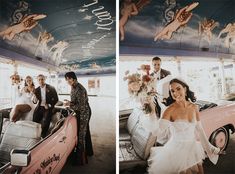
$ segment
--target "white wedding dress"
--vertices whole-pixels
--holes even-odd
[[[140,118],[139,119],[139,123],[142,127],[151,132],[154,132],[156,130],[156,126],[158,119],[156,115],[154,114],[145,114],[142,109],[139,109]]]
[[[148,171],[151,174],[176,174],[186,170],[198,164],[203,162],[202,161],[206,156],[205,151],[206,151],[210,159],[213,163],[216,163],[218,159],[218,155],[212,154],[214,153],[209,151],[215,150],[219,153],[219,149],[211,145],[208,141],[202,128],[200,123],[195,120],[193,122],[189,122],[186,120],[177,120],[174,122],[169,121],[165,119],[160,119],[158,123],[157,136],[165,136],[166,133],[170,133],[170,137],[168,141],[164,146],[156,147],[152,147],[150,152],[150,156],[148,162],[149,166]],[[198,137],[200,140],[199,142]]]
[[[33,100],[34,96],[35,97],[34,93],[30,92],[25,92],[24,88],[20,90],[18,87],[18,86],[15,87],[16,93],[15,91],[16,95],[16,100],[15,105],[14,105],[11,113],[10,114],[10,119],[11,119],[13,115],[12,115],[14,112],[14,107],[15,109],[16,105],[25,104],[29,105],[31,108],[31,110],[27,113],[25,113],[23,117],[19,120],[24,120],[33,121],[33,114],[35,110],[38,103],[39,102],[34,103]]]

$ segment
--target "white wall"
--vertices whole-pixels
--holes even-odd
[[[221,86],[220,82],[222,78],[221,72],[218,70],[213,70],[217,67],[218,68],[221,63],[220,61],[207,61],[195,60],[191,61],[182,60],[180,63],[181,74],[178,70],[179,64],[172,60],[162,61],[162,68],[171,71],[173,77],[179,77],[185,80],[188,84],[191,90],[195,92],[197,99],[211,101],[217,100],[224,97],[221,94]],[[139,61],[133,60],[125,61],[119,61],[119,70],[120,74],[119,79],[119,97],[120,109],[124,109],[131,108],[137,104],[130,98],[127,87],[127,81],[124,81],[123,78],[125,76],[125,72],[128,70],[132,73],[137,72],[137,68],[138,68],[143,64],[147,64],[151,65],[151,61]],[[228,69],[224,69],[225,73],[225,77],[226,87],[228,88],[227,93],[235,93],[234,83],[234,78],[232,74],[232,68]],[[231,64],[231,61],[225,61],[225,64]]]
[[[108,76],[98,76],[78,77],[78,81],[87,89],[88,95],[94,95],[111,97],[115,97],[116,93],[115,91],[116,89],[116,79],[115,75],[112,75]],[[58,81],[58,93],[67,94],[71,93],[70,92],[70,87],[67,83],[64,78],[59,78]],[[88,87],[88,80],[96,80],[97,82],[98,78],[100,81],[100,88],[97,88],[89,90]]]

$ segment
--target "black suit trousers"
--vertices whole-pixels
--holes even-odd
[[[43,138],[46,137],[48,129],[49,129],[50,124],[52,116],[52,108],[46,109],[44,108],[46,107],[40,106],[39,106],[34,116],[33,121],[39,123],[41,123],[42,129],[42,133],[41,135]]]

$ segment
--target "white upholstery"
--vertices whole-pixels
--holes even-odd
[[[132,135],[132,134],[138,123],[142,112],[140,112],[140,109],[136,108],[135,108],[129,117],[127,121],[127,129],[130,135]]]
[[[41,124],[35,122],[29,121],[17,121],[14,126],[14,129],[8,129],[8,133],[13,135],[18,136],[30,138],[34,138],[36,139],[40,137],[41,137]],[[17,131],[13,130],[16,129],[21,130],[16,132]]]
[[[5,163],[9,161],[10,157],[10,153],[12,149],[29,149],[39,141],[41,140],[41,125],[37,123],[29,121],[19,121],[15,123],[11,122],[7,127],[2,139],[2,141],[0,145],[0,162],[1,162]]]
[[[133,147],[137,155],[141,158],[145,160],[147,159],[150,153],[150,148],[155,144],[156,140],[156,136],[152,134],[153,133],[143,127],[139,125],[138,125],[133,133],[132,138],[131,136],[131,141],[133,145]]]

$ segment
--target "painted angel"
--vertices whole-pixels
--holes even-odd
[[[136,4],[130,0],[124,0],[123,4],[122,2],[122,7],[120,11],[121,11],[121,17],[119,21],[120,38],[120,40],[124,40],[125,36],[125,28],[124,30],[125,25],[130,17],[133,16],[137,15],[140,10],[146,5],[149,3],[150,3],[151,0],[139,0]]]
[[[45,30],[44,32],[40,32],[38,38],[37,43],[39,46],[41,50],[42,54],[44,54],[44,53],[47,49],[47,45],[49,42],[54,40],[54,38],[51,34],[46,32]]]
[[[165,4],[166,8],[164,11],[164,19],[166,23],[166,25],[170,23],[174,18],[175,14],[175,11],[174,10],[176,6],[177,5],[176,0],[165,0]]]
[[[96,64],[95,62],[91,64],[91,68],[94,69],[101,69],[101,66]]]
[[[213,19],[208,19],[204,18],[204,20],[200,22],[199,23],[199,35],[200,35],[204,34],[206,37],[208,42],[210,42],[210,41],[212,37],[212,31],[215,27],[219,26],[219,23],[214,21]]]
[[[68,48],[69,44],[68,42],[63,41],[59,41],[58,43],[51,47],[49,51],[52,52],[52,60],[56,62],[57,62],[58,65],[61,61],[62,54],[65,49]]]
[[[27,2],[23,1],[19,1],[17,9],[14,11],[11,17],[11,25],[17,24],[23,20],[27,15],[29,12],[30,14],[29,4]]]
[[[199,5],[199,3],[197,2],[195,2],[191,4],[186,6],[183,8],[177,11],[175,15],[174,20],[164,27],[160,32],[155,34],[154,41],[166,39],[171,39],[173,32],[177,31],[180,27],[184,26],[188,23],[192,16],[193,15],[191,11]]]
[[[38,23],[37,21],[46,17],[46,15],[42,14],[32,14],[27,16],[19,23],[9,27],[3,31],[1,33],[0,31],[0,36],[4,39],[12,40],[15,36],[16,35],[26,31],[30,31],[31,30],[38,25]]]
[[[225,43],[226,47],[229,47],[230,42],[234,43],[235,41],[235,23],[231,23],[227,24],[227,25],[223,30],[222,29],[217,38],[220,38],[222,34],[226,34],[225,33],[227,34],[225,38]]]
[[[139,0],[136,4],[137,9],[138,11],[142,10],[144,6],[148,5],[151,1],[152,0]]]

